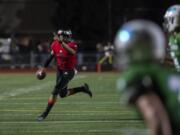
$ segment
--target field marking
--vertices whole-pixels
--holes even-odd
[[[88,130],[89,129],[85,130],[55,130],[57,131],[51,130],[33,130],[35,129],[32,130],[20,131],[20,133],[87,133],[87,132],[92,133],[96,133],[100,132],[99,133],[104,132],[108,133],[106,132],[120,132],[123,130],[117,129],[102,130],[100,129],[101,130],[96,129]],[[9,131],[6,133],[10,133],[13,132],[14,134],[14,131]]]
[[[20,131],[20,133],[88,133],[86,132],[92,133],[96,133],[107,132],[105,133],[110,132],[123,132],[120,130],[101,130],[95,129],[93,130],[60,130],[56,131],[50,130],[39,130],[41,131],[37,130],[36,131],[32,130]],[[8,132],[10,131],[6,132],[9,133],[15,133],[12,131]]]
[[[116,132],[120,133],[124,132],[123,129],[111,129],[107,130],[109,129],[103,130],[101,129],[97,130],[99,129],[94,129],[90,130],[86,129],[88,130],[55,130],[57,131],[51,130],[31,130],[21,131],[18,133],[88,133],[86,132],[91,133],[103,133],[101,132],[110,133],[116,133],[114,132],[118,133]],[[6,130],[6,133],[14,133],[14,131],[9,131],[7,132]],[[127,134],[125,135],[129,135],[131,134]],[[142,135],[141,133],[140,135]],[[144,133],[143,135],[145,135]],[[139,130],[140,132],[140,129]]]
[[[72,123],[70,124],[77,123],[123,123],[128,121],[129,124],[129,122],[134,123],[142,123],[142,120],[129,119],[125,120],[121,119],[123,120],[74,120],[68,121],[70,120],[66,121],[45,121],[41,122],[35,121],[4,121],[0,122],[0,124],[18,124],[16,123],[21,124],[47,124],[52,123],[57,124],[55,123],[60,124],[67,124]]]
[[[33,97],[23,97],[11,98],[11,100],[34,100],[34,99],[38,100],[47,99],[47,97],[46,96],[42,96],[41,94],[41,97],[37,97],[36,95]],[[101,93],[103,94],[96,95],[92,98],[96,97],[97,98],[110,98],[111,99],[113,95],[113,99],[116,98],[120,99],[119,98],[119,95],[115,94],[109,95],[105,94]]]
[[[78,79],[82,79],[87,78],[87,75],[77,75],[79,74],[75,75],[76,76],[72,79],[74,80]]]
[[[18,133],[49,133],[47,134],[52,133],[50,134],[55,133],[104,133],[102,132],[107,133],[120,133],[124,135],[136,135],[134,134],[138,135],[136,134],[141,135],[148,135],[149,131],[148,129],[138,128],[125,128],[120,129],[103,129],[105,130],[101,129],[92,129],[80,130],[74,129],[76,130],[38,130],[32,129],[34,130],[29,130],[23,131],[23,130]],[[10,130],[8,132],[6,131],[5,133],[14,133],[14,131]]]
[[[0,98],[0,100],[2,100],[9,97],[14,97],[20,95],[29,93],[34,91],[38,91],[42,90],[48,86],[53,85],[51,84],[55,83],[55,80],[51,81],[48,81],[45,83],[38,85],[30,87],[25,87],[16,89],[12,89],[10,92],[7,92],[1,93]],[[74,79],[74,80],[78,79],[82,79],[88,77],[85,75],[77,75]]]
[[[1,94],[0,96],[0,100],[10,97],[14,97],[19,95],[26,94],[30,92],[42,90],[44,88],[45,88],[50,85],[53,84],[53,81],[48,81],[48,82],[38,85],[30,87],[24,88],[26,87],[22,88],[15,89],[10,92],[6,92]]]
[[[76,113],[61,113],[57,114],[59,113],[56,114],[52,113],[51,116],[90,116],[101,115],[103,114],[91,113],[86,114],[88,113],[81,114],[83,113],[80,114]],[[17,116],[15,117],[22,116],[34,116],[38,115],[34,113],[22,114],[13,114],[12,116],[12,113],[4,113],[6,114],[1,114],[1,118],[3,116],[8,116],[12,117]],[[125,114],[128,112],[124,113],[121,112],[121,114],[117,113],[113,114],[115,113],[105,113],[102,115],[113,115],[111,114],[116,115],[114,114],[119,115]]]
[[[74,129],[76,130],[52,130],[54,129],[50,130],[38,130],[40,129],[36,130],[35,129],[31,130],[27,130],[23,131],[23,130],[18,133],[45,133],[43,134],[47,133],[49,134],[49,133],[53,134],[52,133],[54,134],[57,133],[55,134],[60,133],[120,133],[124,135],[134,135],[134,134],[138,135],[136,134],[141,135],[147,135],[149,134],[149,130],[148,129],[138,128],[125,128],[127,129],[121,128],[123,129],[103,129],[105,130],[101,129],[92,129],[80,130]],[[7,132],[7,131],[3,133],[13,133],[15,132],[11,130],[10,130]]]
[[[90,105],[88,104],[95,105],[93,104],[99,105],[97,104],[101,105],[114,104],[119,104],[119,102],[114,102],[104,101],[100,102],[102,101],[92,101],[94,102],[86,101],[88,102],[84,101],[71,101],[73,102],[68,101],[64,102],[65,101],[61,102],[56,103],[58,104],[67,105],[71,104],[72,105],[77,105],[75,104],[82,105]],[[19,102],[13,103],[15,102],[11,103],[13,102],[0,102],[0,106],[1,104],[4,105],[10,105],[8,104],[13,105],[17,105],[15,104],[20,105],[34,105],[34,103],[32,102]],[[37,103],[35,104],[37,105],[44,105],[44,102],[39,102]]]
[[[116,113],[121,112],[117,110],[117,111],[100,111],[102,110],[96,111],[81,111],[83,110],[75,111],[77,110],[73,111],[69,110],[71,111],[66,111],[60,110],[62,111],[52,111],[55,113],[115,113],[118,112]],[[19,109],[1,109],[0,112],[38,112],[43,110],[39,109],[32,109],[34,110],[26,109],[21,110]]]

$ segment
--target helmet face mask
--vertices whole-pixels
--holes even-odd
[[[58,30],[58,36],[63,36],[63,38],[67,41],[69,41],[72,37],[72,31],[70,30]]]
[[[135,20],[127,23],[123,25],[121,29],[118,32],[115,39],[116,55],[116,60],[117,64],[120,69],[125,68],[131,64],[135,64],[139,63],[143,64],[156,62],[164,59],[165,55],[165,38],[163,33],[161,29],[155,24],[151,22],[143,20]]]
[[[171,32],[175,31],[179,26],[180,28],[180,5],[173,5],[175,6],[171,6],[170,9],[169,7],[164,16],[164,28],[167,32]]]

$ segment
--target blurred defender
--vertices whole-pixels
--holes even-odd
[[[164,19],[164,26],[165,30],[168,34],[168,43],[170,55],[173,60],[174,65],[177,71],[180,72],[180,5],[174,5],[170,7],[169,7],[165,14]]]
[[[46,61],[43,68],[39,69],[38,73],[39,72],[45,72],[46,70],[46,68],[54,57],[55,57],[57,65],[57,73],[56,84],[53,91],[52,92],[51,96],[49,98],[47,106],[44,112],[38,117],[38,121],[41,121],[45,119],[49,113],[51,109],[55,103],[58,95],[62,98],[72,95],[79,92],[83,92],[87,94],[91,97],[92,97],[92,94],[90,90],[89,91],[89,87],[86,83],[82,86],[74,88],[67,88],[68,86],[69,81],[74,77],[75,71],[75,67],[77,62],[76,57],[77,46],[76,42],[73,41],[71,37],[71,31],[65,31],[59,30],[58,33],[58,35],[54,34],[54,40],[52,44],[51,45],[51,53],[49,57]]]
[[[180,135],[180,75],[175,72],[165,69],[160,65],[160,61],[164,60],[165,54],[165,38],[161,29],[155,24],[151,22],[143,20],[135,20],[127,23],[119,30],[115,39],[116,58],[118,65],[119,69],[123,70],[121,75],[117,82],[117,88],[121,91],[128,103],[135,106],[139,111],[145,121],[147,125],[150,130],[150,135]]]

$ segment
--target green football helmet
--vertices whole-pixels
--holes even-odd
[[[124,68],[130,64],[146,63],[158,61],[158,62],[163,60],[165,56],[165,37],[163,32],[160,27],[152,22],[144,20],[132,20],[132,21],[125,23],[122,27],[117,33],[117,34],[115,38],[115,43],[116,61],[119,69],[120,69]]]
[[[174,5],[170,7],[169,7],[166,12],[164,16],[164,24],[163,24],[166,31],[168,32],[172,32],[176,30],[176,29],[180,27],[180,5]]]

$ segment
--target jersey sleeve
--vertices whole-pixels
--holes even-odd
[[[55,46],[58,42],[59,41],[55,40],[51,43],[50,47],[51,53],[52,54],[56,53],[54,52],[55,48]]]
[[[69,45],[69,47],[76,51],[77,51],[77,44],[75,42],[71,42],[67,45]]]
[[[43,65],[45,68],[49,66],[50,63],[54,57],[54,50],[53,52],[54,48],[53,50],[55,43],[55,42],[54,40],[50,46],[50,53],[47,58],[44,62],[44,65]]]
[[[49,55],[45,62],[44,61],[44,66],[45,68],[49,66],[50,63],[54,57],[54,55],[50,54]]]

